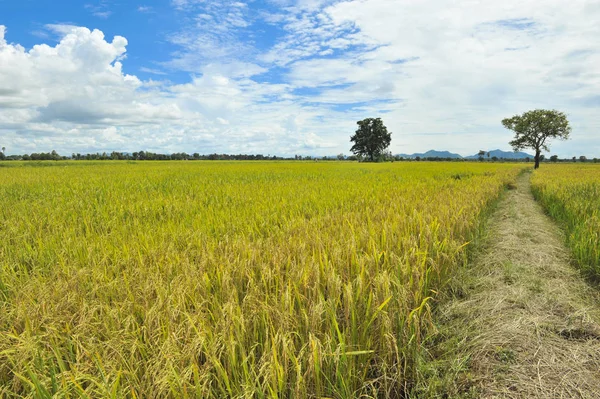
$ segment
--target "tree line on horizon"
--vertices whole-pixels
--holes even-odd
[[[202,154],[196,153],[190,154],[183,152],[179,153],[165,154],[143,151],[130,153],[114,151],[110,153],[74,153],[69,156],[62,155],[54,151],[19,155],[5,155],[4,151],[0,152],[0,161],[64,161],[68,160],[83,161],[108,161],[112,160],[131,161],[169,161],[222,160],[259,161],[275,160],[280,161],[355,161],[362,162],[371,160],[359,155],[351,155],[339,154],[335,156],[308,156],[296,155],[292,157],[287,157],[256,154],[220,154],[216,153],[208,154]],[[429,161],[460,162],[530,162],[534,160],[529,158],[516,159],[511,158],[486,157],[485,154],[475,159],[443,157],[421,157],[409,158],[397,155],[393,155],[389,152],[385,152],[373,161],[378,162],[408,162]],[[588,159],[584,156],[560,159],[556,154],[546,159],[542,154],[539,161],[548,162],[599,162],[599,158]]]

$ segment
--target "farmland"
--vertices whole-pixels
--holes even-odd
[[[593,164],[568,164],[566,165],[551,165],[536,172],[532,179],[532,190],[536,198],[544,207],[549,214],[559,222],[566,232],[568,245],[583,271],[591,277],[596,279],[600,278],[600,167]]]
[[[485,215],[509,182],[513,182],[523,167],[505,164],[453,163],[391,163],[381,164],[279,162],[63,163],[0,167],[0,396],[5,397],[222,397],[368,397],[399,396],[409,390],[416,377],[416,366],[422,341],[431,334],[431,311],[454,272],[466,263],[470,242],[478,237]]]
[[[417,380],[419,387],[413,390],[413,398],[597,398],[600,381],[600,295],[597,285],[589,283],[574,266],[572,250],[565,244],[564,229],[547,215],[545,210],[532,194],[531,181],[559,182],[555,189],[573,189],[569,180],[564,178],[567,171],[582,174],[582,181],[594,182],[594,172],[586,165],[543,165],[536,172],[520,174],[513,189],[506,192],[488,218],[484,237],[471,258],[467,268],[459,270],[451,285],[453,292],[460,293],[437,303],[434,321],[439,333],[426,343],[431,361],[420,362],[419,369],[422,373]],[[586,198],[574,196],[581,207]]]

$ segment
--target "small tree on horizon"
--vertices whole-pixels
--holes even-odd
[[[391,142],[391,132],[388,133],[387,129],[380,118],[367,118],[357,122],[359,127],[350,139],[355,144],[351,147],[351,151],[356,155],[367,156],[371,162],[377,160],[387,147],[388,148]]]
[[[571,132],[571,128],[565,114],[559,111],[553,110],[536,109],[525,113],[508,118],[502,120],[503,126],[515,133],[515,138],[509,143],[513,148],[515,152],[527,148],[535,149],[535,169],[539,168],[541,150],[549,151],[549,147],[547,140],[553,138],[564,140],[568,139]]]
[[[479,161],[483,161],[484,160],[484,156],[486,152],[483,150],[479,150],[478,155],[478,157]]]

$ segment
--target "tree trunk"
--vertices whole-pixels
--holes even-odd
[[[539,168],[540,156],[540,150],[538,149],[536,149],[535,158],[535,164],[534,169],[538,169]]]

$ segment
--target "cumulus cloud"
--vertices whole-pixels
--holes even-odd
[[[58,136],[55,145],[64,149],[73,135],[86,135],[92,140],[95,136],[99,142],[104,129],[145,124],[161,124],[168,120],[175,120],[182,115],[176,103],[169,103],[152,96],[152,90],[144,90],[144,84],[137,77],[123,73],[121,61],[125,56],[127,40],[119,35],[108,42],[101,31],[78,27],[52,26],[53,30],[63,32],[64,36],[54,48],[44,44],[34,46],[28,51],[21,46],[7,43],[4,37],[5,28],[0,26],[0,88],[0,129],[10,132],[13,138],[26,136],[35,140],[47,135]]]
[[[0,101],[3,107],[20,108],[26,111],[20,121],[25,129],[28,122],[51,123],[55,120],[74,123],[92,125],[112,123],[129,124],[151,121],[161,121],[165,118],[175,118],[179,116],[177,108],[174,104],[155,103],[155,99],[143,92],[143,84],[137,77],[122,73],[122,62],[126,51],[127,39],[116,35],[110,43],[106,41],[102,31],[76,27],[69,27],[64,29],[65,35],[56,46],[36,45],[28,52],[21,46],[6,43],[3,32],[0,36],[0,85],[3,89]]]
[[[37,45],[28,50],[17,44],[8,44],[5,38],[6,27],[0,25],[0,129],[5,147],[19,152],[48,150],[52,148],[65,152],[76,151],[121,150],[130,151],[142,148],[155,151],[256,152],[287,153],[304,145],[303,133],[285,128],[284,120],[292,115],[307,112],[288,99],[290,88],[285,85],[256,83],[246,77],[256,72],[253,66],[240,63],[231,67],[207,65],[202,75],[193,77],[189,83],[177,84],[166,82],[142,81],[135,76],[126,74],[122,71],[122,62],[126,62],[127,39],[117,36],[108,42],[101,31],[71,26],[52,26],[51,29],[64,35],[54,47],[45,44]]]

